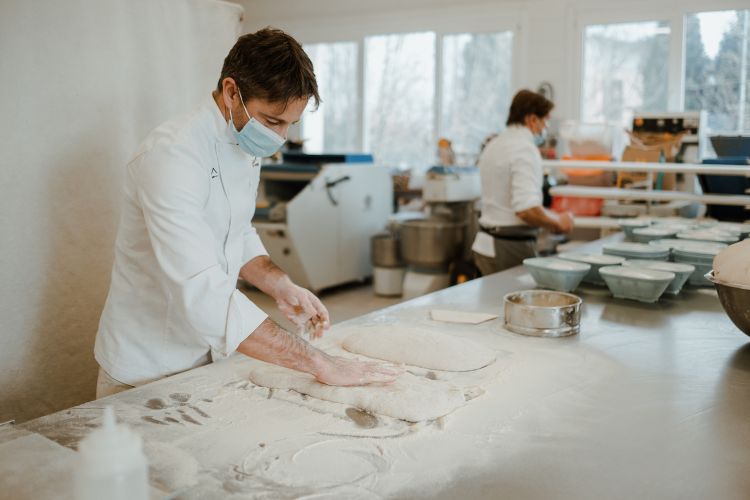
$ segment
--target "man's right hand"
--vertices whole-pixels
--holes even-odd
[[[332,356],[319,349],[317,349],[300,337],[281,328],[271,319],[267,319],[238,346],[237,350],[241,353],[266,362],[309,373],[322,383],[335,386],[353,386],[373,384],[387,384],[392,382],[402,374],[404,370],[401,366],[378,362],[368,361]]]
[[[558,215],[558,228],[560,233],[569,234],[573,230],[574,224],[574,220],[573,215],[569,212],[563,212]]]
[[[387,384],[393,382],[404,372],[403,368],[397,365],[375,362],[325,355],[321,361],[320,366],[314,373],[316,380],[324,384],[335,386],[357,386],[373,384]]]

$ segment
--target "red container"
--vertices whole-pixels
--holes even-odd
[[[552,196],[551,209],[557,212],[570,212],[575,215],[580,216],[599,216],[604,202],[602,198],[589,198],[565,196]]]

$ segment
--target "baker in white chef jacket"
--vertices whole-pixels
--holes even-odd
[[[235,351],[262,360],[309,373],[322,383],[341,386],[391,382],[402,372],[397,366],[333,357],[316,348],[295,333],[285,331],[235,287],[239,276],[275,299],[281,311],[299,328],[310,327],[315,338],[330,327],[327,309],[311,292],[298,286],[272,262],[251,223],[255,207],[262,157],[270,156],[284,144],[289,125],[298,121],[309,100],[320,101],[312,64],[298,42],[280,30],[266,29],[240,37],[225,59],[217,89],[195,110],[165,123],[153,130],[127,165],[122,212],[116,240],[110,288],[96,337],[95,356],[100,366],[96,397],[101,397],[227,357]]]
[[[556,233],[569,233],[573,228],[573,217],[567,213],[558,214],[543,207],[543,177],[542,160],[538,147],[544,143],[548,121],[554,104],[543,96],[528,90],[521,90],[514,97],[510,107],[506,130],[491,140],[483,150],[478,162],[482,186],[480,228],[472,247],[474,262],[482,275],[492,274],[521,264],[525,258],[537,255],[536,239],[539,228],[545,228]]]

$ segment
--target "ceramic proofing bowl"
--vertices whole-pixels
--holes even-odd
[[[677,234],[677,230],[664,226],[649,226],[651,227],[638,228],[633,231],[633,241],[641,243],[647,243],[654,240],[672,238]]]
[[[670,253],[670,249],[651,244],[624,242],[604,245],[603,249],[603,253],[607,255],[614,255],[630,259],[659,260],[664,261],[668,260]]]
[[[592,267],[584,277],[582,282],[598,285],[605,285],[604,280],[600,277],[599,269],[604,266],[621,265],[626,259],[620,256],[584,253],[572,252],[565,252],[558,255],[558,258],[571,261],[587,264]]]
[[[628,260],[623,263],[624,266],[638,267],[675,273],[675,277],[668,286],[664,293],[675,295],[679,294],[685,284],[695,270],[694,266],[690,264],[671,262],[666,262],[643,260]]]
[[[675,273],[631,266],[607,266],[600,269],[600,273],[614,297],[634,300],[648,303],[652,303],[658,300],[675,277]]]
[[[590,271],[591,267],[589,264],[574,262],[552,257],[526,258],[523,263],[538,286],[558,291],[567,292],[575,290],[581,282],[585,275]]]

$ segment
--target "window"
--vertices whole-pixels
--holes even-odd
[[[442,35],[430,32],[374,35],[358,41],[305,44],[305,49],[314,65],[322,101],[318,110],[309,109],[304,113],[299,129],[308,153],[361,151],[372,153],[377,163],[396,167],[419,168],[435,165],[438,135],[451,139],[459,164],[473,164],[486,137],[503,129],[512,92],[513,31],[495,33],[466,33]],[[438,46],[442,49],[438,66]]]
[[[368,37],[365,41],[365,129],[364,140],[365,150],[372,152],[377,163],[395,166],[424,166],[433,162],[436,147],[434,137],[435,55],[435,33],[398,34]]]
[[[358,129],[360,114],[357,84],[358,78],[358,45],[354,42],[345,42],[341,43],[326,43],[306,45],[304,47],[314,66],[322,102],[318,110],[308,109],[302,118],[302,137],[305,141],[305,150],[310,153],[337,153],[356,152],[361,150]]]
[[[503,129],[511,99],[512,32],[486,34],[457,34],[444,36],[442,42],[442,86],[440,128],[440,135],[451,140],[459,164],[473,164],[479,153],[482,142],[489,134]]]
[[[714,132],[745,132],[750,130],[750,39],[748,35],[750,28],[750,11],[723,11],[688,14],[685,19],[685,89],[684,102],[685,110],[706,110],[708,129]]]
[[[583,80],[581,116],[584,122],[611,122],[630,127],[634,111],[657,112],[667,110],[668,94],[668,67],[670,30],[667,23],[660,21],[586,26],[584,34]]]

